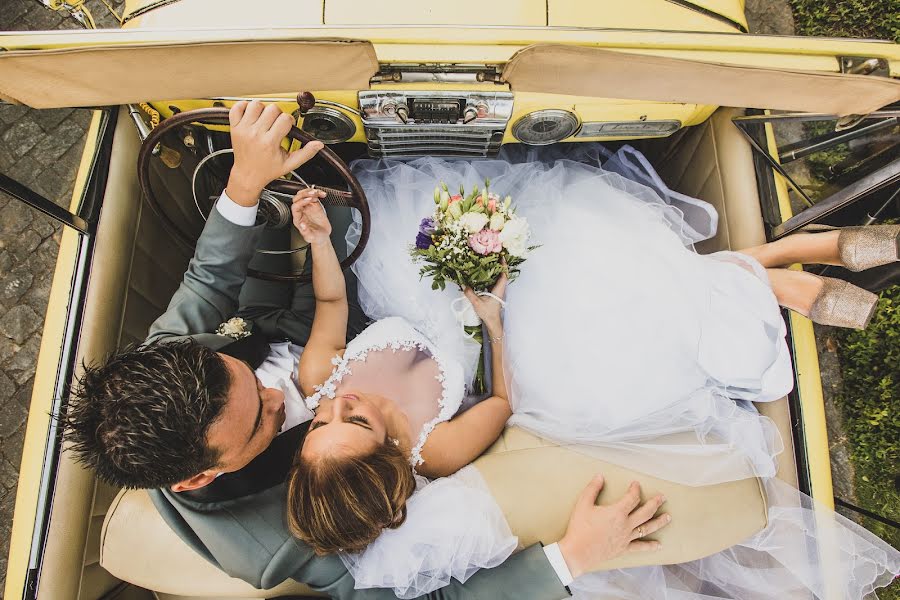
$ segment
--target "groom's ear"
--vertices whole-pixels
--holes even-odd
[[[201,488],[209,484],[216,479],[218,473],[213,471],[204,471],[204,472],[196,475],[190,478],[176,483],[170,486],[170,489],[174,492],[182,492]]]

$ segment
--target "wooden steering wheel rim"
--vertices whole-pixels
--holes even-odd
[[[196,243],[163,210],[152,191],[149,166],[153,150],[161,141],[164,135],[173,128],[192,123],[219,125],[229,125],[229,109],[216,107],[182,112],[166,119],[157,126],[143,142],[138,157],[138,178],[144,200],[161,220],[176,240],[192,250]],[[347,164],[332,150],[326,145],[317,153],[342,177],[349,189],[349,193],[339,191],[322,200],[323,204],[344,205],[358,210],[362,216],[362,227],[359,241],[353,251],[341,263],[341,269],[348,269],[364,250],[368,240],[371,226],[371,218],[365,193]],[[311,273],[296,272],[278,273],[248,269],[248,276],[271,281],[296,282],[311,282]],[[278,192],[292,194],[306,188],[302,183],[282,180],[276,183]],[[294,125],[286,137],[304,144],[317,139]]]

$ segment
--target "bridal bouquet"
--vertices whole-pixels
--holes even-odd
[[[490,180],[485,180],[483,189],[476,184],[467,195],[461,184],[458,194],[452,194],[444,181],[434,191],[435,209],[433,215],[422,219],[411,253],[414,260],[421,263],[420,276],[432,276],[432,289],[445,289],[448,280],[461,288],[470,287],[476,292],[490,290],[506,268],[510,281],[516,277],[529,252],[537,247],[529,245],[530,229],[526,219],[516,216],[510,195],[503,198],[489,190]],[[483,339],[480,321],[464,296],[460,301],[466,304],[466,310],[460,311],[462,324],[467,332],[481,344]],[[483,352],[474,386],[476,394],[486,392],[484,380],[484,357]]]
[[[451,194],[443,181],[434,191],[435,210],[433,216],[422,219],[412,252],[414,260],[423,263],[420,276],[433,276],[432,288],[444,290],[448,280],[462,287],[470,287],[476,291],[490,290],[503,271],[504,261],[511,281],[519,272],[518,267],[535,247],[529,246],[530,230],[526,219],[515,216],[510,195],[503,199],[489,190],[490,181],[486,180],[483,189],[476,185],[467,196],[461,185],[458,194]]]

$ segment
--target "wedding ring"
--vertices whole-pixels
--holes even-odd
[[[643,530],[643,526],[639,526],[636,530],[638,535],[638,538],[640,538],[644,536]]]

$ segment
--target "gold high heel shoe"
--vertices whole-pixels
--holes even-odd
[[[847,270],[856,271],[861,271],[900,260],[900,225],[869,225],[869,226],[841,228],[838,240],[838,248],[841,261]]]
[[[878,296],[843,280],[815,275],[823,281],[823,286],[812,305],[809,316],[812,321],[818,324],[857,329],[864,329],[871,319],[877,306]]]

